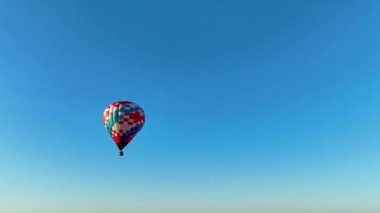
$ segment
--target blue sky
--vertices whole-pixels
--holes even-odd
[[[286,213],[303,212],[379,212],[380,119],[380,1],[362,1],[67,1],[0,1],[0,109],[3,121],[0,126],[0,212],[14,213],[19,212],[174,212],[179,213],[244,212]],[[146,113],[146,123],[143,130],[125,150],[125,155],[122,159],[117,154],[118,150],[102,124],[102,112],[107,105],[116,100],[131,100],[142,106]]]

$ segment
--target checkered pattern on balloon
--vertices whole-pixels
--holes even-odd
[[[106,108],[103,114],[103,121],[104,125],[118,147],[120,151],[121,150],[130,143],[130,142],[142,128],[145,122],[145,114],[142,108],[138,105],[132,102],[124,101],[119,101],[111,104]]]

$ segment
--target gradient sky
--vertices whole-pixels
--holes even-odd
[[[2,121],[0,125],[0,213],[83,213],[87,212],[180,213],[321,213],[380,212],[380,68],[380,1],[300,1],[77,1],[32,1],[2,0],[0,6],[0,106]],[[102,112],[107,105],[116,100],[129,100],[140,104],[146,112],[146,123],[143,130],[125,150],[125,156],[121,158],[115,145],[102,124]]]

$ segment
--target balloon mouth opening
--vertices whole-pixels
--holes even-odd
[[[119,151],[119,156],[123,156],[123,151]]]

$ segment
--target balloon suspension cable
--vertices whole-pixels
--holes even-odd
[[[120,150],[119,152],[119,156],[123,156],[123,151]]]

